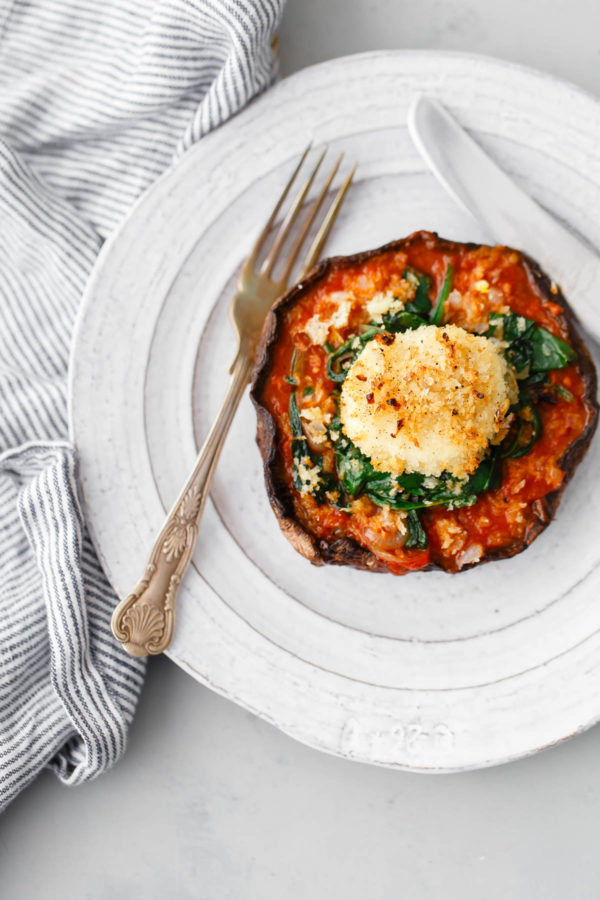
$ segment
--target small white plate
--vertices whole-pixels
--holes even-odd
[[[72,362],[70,391],[72,435],[80,454],[84,501],[92,535],[108,576],[121,597],[139,580],[157,530],[193,463],[198,446],[223,396],[234,341],[226,313],[236,272],[300,150],[312,139],[316,150],[325,143],[359,163],[357,177],[329,245],[329,253],[352,253],[426,227],[455,240],[485,240],[482,230],[445,195],[414,150],[405,126],[408,106],[417,92],[433,92],[530,194],[600,247],[600,105],[578,90],[540,74],[485,58],[427,52],[385,52],[344,58],[308,69],[286,80],[195,147],[143,197],[101,254],[81,311]],[[358,760],[420,771],[453,771],[505,762],[562,740],[600,719],[600,540],[599,443],[596,439],[566,493],[555,522],[523,555],[460,574],[426,573],[397,578],[332,567],[312,568],[282,537],[266,499],[250,401],[244,398],[225,448],[191,568],[180,591],[176,635],[168,654],[195,678],[314,747]]]

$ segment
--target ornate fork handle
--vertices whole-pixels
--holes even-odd
[[[242,395],[249,380],[258,340],[266,317],[276,299],[284,293],[297,258],[332,184],[341,162],[339,157],[305,215],[301,211],[325,154],[324,150],[284,216],[271,243],[270,238],[276,219],[311,147],[303,153],[243,266],[238,277],[238,291],[233,297],[230,313],[239,338],[238,352],[231,368],[231,380],[219,412],[201,449],[193,471],[168,517],[155,543],[142,579],[133,591],[115,609],[111,623],[114,635],[131,655],[139,657],[162,653],[170,643],[174,627],[176,594],[192,554],[201,518],[221,449]],[[320,255],[354,175],[354,167],[336,193],[311,244],[301,269],[301,277],[314,266]],[[291,228],[299,223],[299,230],[293,241]],[[284,269],[279,276],[272,275],[279,263]],[[260,268],[257,261],[266,253]]]
[[[143,577],[134,590],[115,608],[111,622],[113,633],[131,655],[138,657],[159,654],[168,646],[172,637],[177,590],[190,559],[197,537],[199,525],[218,459],[233,418],[250,377],[255,347],[246,346],[241,348],[232,366],[230,383],[218,414],[200,451],[194,469],[170,513],[154,545]]]

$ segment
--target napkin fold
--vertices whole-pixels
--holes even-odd
[[[141,193],[191,145],[236,112],[273,81],[273,60],[270,43],[285,0],[15,0],[0,12],[0,810],[45,767],[51,767],[63,782],[74,785],[99,775],[122,755],[144,676],[144,662],[127,657],[111,636],[109,622],[116,598],[101,569],[87,533],[78,493],[77,456],[68,439],[66,384],[70,346],[76,313],[90,272],[103,241]]]

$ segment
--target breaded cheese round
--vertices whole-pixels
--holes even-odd
[[[340,416],[345,434],[368,456],[376,469],[397,474],[414,472],[438,477],[444,472],[462,478],[474,472],[490,444],[498,434],[511,404],[516,401],[518,392],[514,374],[497,346],[490,340],[453,325],[440,326],[428,325],[398,334],[380,334],[368,343],[350,368],[341,389]]]

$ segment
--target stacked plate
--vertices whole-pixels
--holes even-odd
[[[80,452],[84,501],[92,535],[106,570],[119,595],[127,593],[140,576],[155,535],[186,476],[224,393],[234,342],[227,313],[237,271],[297,154],[312,138],[316,153],[324,143],[359,163],[357,177],[327,251],[351,254],[426,227],[452,239],[486,241],[483,231],[444,194],[415,151],[406,128],[407,110],[416,93],[433,93],[532,196],[600,247],[600,166],[600,105],[578,90],[540,74],[484,58],[424,52],[368,53],[316,66],[287,79],[194,148],[144,196],[101,254],[79,321],[71,372],[71,432]],[[168,654],[195,678],[314,747],[362,761],[420,771],[450,771],[500,763],[561,740],[600,719],[600,542],[594,538],[600,514],[599,445],[596,439],[565,496],[555,522],[520,556],[457,575],[418,573],[401,578],[334,568],[314,568],[296,554],[281,535],[265,496],[251,404],[244,400],[225,447],[191,567],[180,592],[176,637]]]

